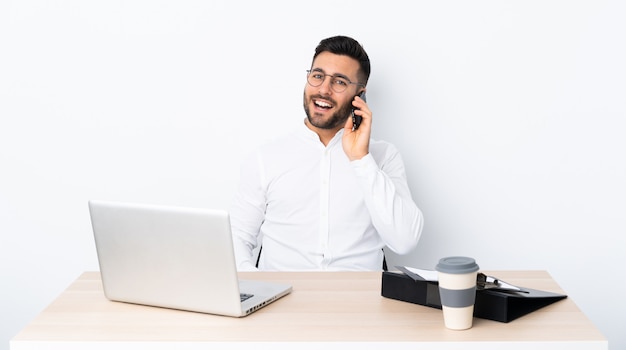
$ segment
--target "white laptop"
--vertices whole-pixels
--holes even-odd
[[[92,200],[88,204],[105,295],[109,300],[236,317],[245,316],[291,292],[292,286],[261,281],[239,280],[236,270],[229,215],[226,211],[124,203]]]

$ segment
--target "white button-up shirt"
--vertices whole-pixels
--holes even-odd
[[[406,254],[416,246],[423,226],[423,215],[413,201],[407,183],[403,162],[396,148],[387,142],[370,140],[369,154],[360,160],[350,161],[342,149],[343,129],[324,147],[317,134],[305,127],[298,132],[262,146],[243,162],[239,189],[230,211],[235,253],[239,270],[254,270],[256,262],[251,252],[260,242],[262,249],[259,264],[259,270],[381,270],[384,245],[399,254]]]

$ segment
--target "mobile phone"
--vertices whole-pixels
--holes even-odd
[[[352,111],[352,117],[353,127],[352,129],[353,131],[358,129],[360,125],[362,120],[362,116],[358,115],[357,116],[354,112],[355,108],[353,108]],[[365,91],[364,91],[359,94],[359,97],[365,101],[366,101],[366,98]]]

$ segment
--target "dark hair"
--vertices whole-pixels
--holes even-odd
[[[344,55],[352,58],[358,61],[360,65],[359,74],[359,79],[361,83],[366,84],[369,78],[371,70],[370,61],[366,52],[360,43],[350,37],[344,36],[336,36],[324,39],[316,47],[313,60],[321,53],[327,51],[339,55]]]

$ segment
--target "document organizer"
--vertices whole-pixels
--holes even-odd
[[[513,292],[502,292],[490,290],[477,290],[474,311],[474,317],[492,320],[507,323],[555,302],[564,299],[566,295],[559,294],[526,288],[522,288],[529,293]],[[437,282],[415,280],[400,272],[389,272],[385,271],[382,275],[381,296],[388,298],[420,305],[441,309],[441,304]]]

